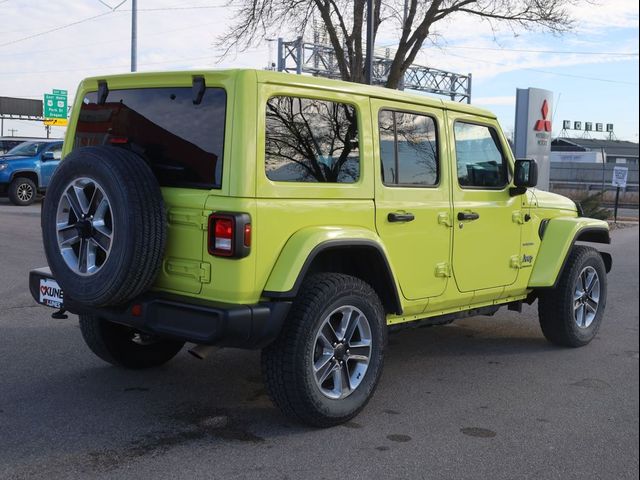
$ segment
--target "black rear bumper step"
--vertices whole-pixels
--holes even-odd
[[[149,292],[124,305],[115,307],[93,307],[74,302],[71,298],[65,297],[62,308],[72,313],[94,315],[116,323],[123,324],[144,332],[168,338],[201,344],[250,349],[262,348],[272,342],[279,334],[291,304],[290,302],[265,302],[249,305],[218,303],[176,295]],[[49,268],[31,269],[29,276],[29,285],[32,296],[39,303],[40,279],[55,279]]]

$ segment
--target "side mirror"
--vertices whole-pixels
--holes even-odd
[[[525,193],[527,188],[536,186],[538,181],[538,169],[537,162],[533,159],[520,159],[515,161],[514,178],[514,182],[515,188],[510,189],[512,196],[519,195]]]
[[[49,151],[48,152],[44,152],[41,156],[41,161],[48,161],[53,160],[55,159],[54,154],[53,152]]]

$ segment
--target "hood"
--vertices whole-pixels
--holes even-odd
[[[547,208],[574,211],[578,211],[575,202],[568,198],[561,195],[541,190],[535,189],[532,192],[534,195],[538,208]]]
[[[21,160],[25,160],[34,158],[33,156],[13,155],[0,155],[0,162],[10,161]]]

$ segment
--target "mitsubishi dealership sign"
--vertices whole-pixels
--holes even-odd
[[[538,187],[545,190],[549,188],[550,154],[550,149],[552,137],[552,124],[551,119],[553,95],[552,91],[534,88],[517,89],[516,105],[515,133],[514,138],[516,158],[532,158],[537,161],[539,169]]]

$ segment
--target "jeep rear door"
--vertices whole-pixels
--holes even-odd
[[[454,212],[453,245],[453,272],[458,289],[462,292],[476,291],[475,300],[482,298],[481,291],[509,285],[516,281],[518,273],[522,224],[524,220],[520,196],[511,197],[509,192],[512,164],[508,146],[496,120],[452,111],[447,114],[449,120],[450,148],[453,155],[451,164],[452,192]],[[495,292],[487,292],[490,298],[494,298]]]
[[[73,142],[73,148],[97,145],[109,145],[116,148],[130,149],[145,159],[162,189],[167,221],[167,241],[162,268],[154,284],[155,288],[181,294],[200,294],[204,285],[211,284],[212,272],[211,258],[205,255],[209,211],[204,208],[210,194],[221,190],[225,139],[225,133],[230,122],[226,115],[228,82],[221,76],[207,77],[206,88],[195,97],[191,75],[176,75],[165,80],[160,76],[152,82],[153,87],[135,77],[109,78],[105,97],[100,100],[97,90],[86,92],[79,107]]]
[[[449,188],[449,171],[442,159],[446,157],[446,143],[443,139],[445,117],[441,109],[372,98],[371,103],[374,141],[376,228],[385,245],[404,297],[409,300],[414,300],[438,296],[445,291],[448,279],[451,238],[449,223],[451,212]]]

